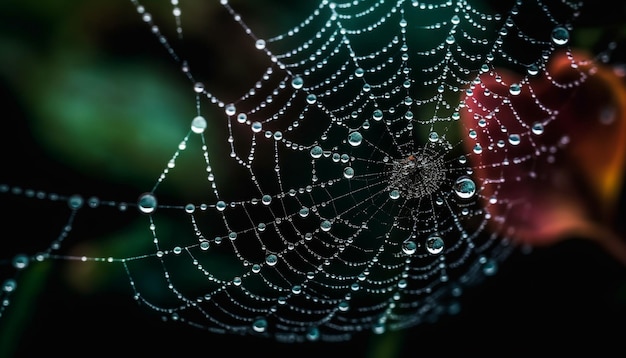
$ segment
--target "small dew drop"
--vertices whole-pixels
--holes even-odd
[[[255,47],[259,50],[261,50],[265,49],[266,45],[266,44],[265,40],[261,39],[258,39],[255,44]]]

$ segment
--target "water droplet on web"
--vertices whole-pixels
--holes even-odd
[[[299,89],[303,87],[303,82],[304,84],[302,77],[298,76],[297,76],[292,79],[291,84],[294,89]]]
[[[245,113],[239,113],[237,116],[237,122],[242,124],[246,122],[247,120],[247,114]]]
[[[317,98],[315,94],[309,94],[308,96],[307,94],[306,100],[308,104],[315,104],[317,100]]]
[[[320,332],[318,328],[316,327],[312,327],[308,329],[307,332],[306,336],[309,341],[317,341],[320,337]]]
[[[273,198],[269,195],[263,195],[261,200],[264,205],[269,205],[271,203],[272,199]]]
[[[326,231],[326,232],[330,230],[332,226],[332,223],[328,220],[324,220],[320,223],[320,227],[322,231]]]
[[[532,76],[536,76],[539,72],[539,68],[534,64],[532,64],[528,66],[527,71],[528,75]]]
[[[259,39],[255,42],[255,46],[258,50],[262,50],[265,49],[266,45],[266,44],[265,40],[261,39]]]
[[[454,15],[451,19],[451,23],[454,25],[456,25],[460,23],[460,17],[458,15]]]
[[[533,133],[533,134],[538,135],[542,134],[544,132],[544,128],[543,124],[539,122],[536,122],[532,124],[532,128],[531,129]]]
[[[312,158],[317,159],[321,157],[323,153],[323,149],[319,146],[318,147],[317,145],[310,149],[310,154]]]
[[[389,192],[389,197],[394,200],[396,200],[400,198],[400,192],[398,190],[394,189]]]
[[[195,133],[203,133],[207,126],[207,122],[205,118],[202,116],[196,116],[192,121],[191,126],[191,130]]]
[[[350,133],[348,137],[349,144],[356,147],[357,145],[358,147],[361,143],[363,138],[361,134],[360,133],[355,131],[355,132]]]
[[[251,128],[254,133],[259,133],[262,129],[262,124],[260,122],[256,121],[252,123]]]
[[[354,171],[352,167],[347,167],[343,170],[343,174],[345,178],[350,179],[354,177]]]
[[[438,254],[442,252],[444,247],[444,242],[442,238],[436,235],[435,235],[428,237],[426,241],[426,247],[427,251],[431,254]]]
[[[521,92],[521,87],[518,83],[514,83],[510,85],[509,89],[509,93],[512,95],[516,96],[520,94]]]
[[[567,44],[569,40],[569,36],[570,36],[569,32],[565,27],[559,26],[552,30],[551,37],[552,41],[557,45],[560,46]]]
[[[139,198],[138,203],[138,207],[141,212],[147,214],[151,213],[155,211],[157,207],[157,201],[155,196],[151,193],[143,193]]]
[[[275,266],[278,261],[278,257],[274,254],[268,254],[265,259],[265,263],[269,266]]]
[[[402,250],[405,254],[410,255],[414,254],[416,252],[417,246],[415,242],[411,240],[408,240],[404,242],[403,241]]]
[[[432,142],[437,142],[439,140],[439,136],[437,132],[431,132],[429,135],[429,140]]]
[[[193,90],[194,88],[194,92],[198,93],[202,93],[203,92],[205,88],[203,83],[199,82],[196,82],[194,85]]]
[[[382,120],[383,116],[383,114],[382,110],[378,109],[377,109],[373,111],[372,117],[375,121],[379,121]]]
[[[18,254],[13,258],[12,263],[14,268],[19,269],[23,269],[27,267],[30,261],[29,257],[23,254]]]
[[[267,322],[264,318],[259,318],[253,322],[252,329],[256,332],[260,333],[264,332],[267,328],[268,323]]]
[[[510,134],[508,138],[510,144],[513,145],[519,145],[521,140],[520,135],[518,134]]]
[[[2,286],[2,290],[5,292],[12,292],[16,289],[17,285],[17,282],[13,279],[9,279],[5,280]]]
[[[309,214],[309,210],[310,212],[309,208],[305,207],[302,207],[299,211],[299,215],[304,218],[305,216],[306,218]]]
[[[218,201],[215,206],[218,211],[224,211],[227,206],[225,202],[223,201]]]
[[[472,197],[476,192],[476,186],[474,182],[470,177],[466,176],[462,176],[456,180],[453,186],[454,191],[457,196],[462,199],[467,199]]]
[[[76,210],[82,207],[83,203],[84,202],[82,197],[79,195],[73,195],[69,197],[68,201],[68,205],[71,209]]]
[[[226,115],[231,116],[233,116],[236,112],[236,106],[235,108],[234,104],[229,104],[225,106],[225,111]]]
[[[361,78],[359,77],[363,77],[364,73],[364,71],[361,67],[355,69],[355,76]]]

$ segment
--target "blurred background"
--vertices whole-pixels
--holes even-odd
[[[502,265],[499,274],[465,293],[460,314],[403,331],[376,335],[365,333],[346,343],[283,344],[251,337],[213,335],[186,325],[163,323],[154,311],[137,306],[122,265],[107,267],[61,261],[44,262],[20,273],[20,285],[0,323],[0,357],[119,357],[142,356],[177,357],[234,357],[256,355],[266,356],[439,357],[623,357],[626,332],[626,268],[586,238],[574,237],[550,247],[536,249],[530,254],[517,253]],[[2,108],[1,142],[3,157],[0,182],[65,194],[79,193],[111,200],[126,200],[151,187],[188,129],[188,120],[195,114],[195,101],[188,81],[141,20],[130,0],[60,1],[4,0],[0,6],[0,85]],[[182,15],[187,46],[179,51],[193,54],[206,87],[219,98],[231,98],[251,87],[249,78],[267,65],[251,61],[257,53],[217,0],[187,4]],[[13,253],[43,250],[62,229],[68,214],[54,205],[3,196],[2,248]],[[149,252],[153,247],[129,238],[134,234],[133,218],[105,208],[98,215],[77,220],[75,252],[123,257],[130,252]],[[300,22],[315,6],[314,2],[256,1],[230,1],[258,34],[276,34]],[[593,39],[623,34],[625,9],[590,3],[581,21],[583,30]],[[171,3],[164,1],[149,8],[173,40],[176,36]],[[188,183],[183,174],[173,179],[164,195],[174,199]]]

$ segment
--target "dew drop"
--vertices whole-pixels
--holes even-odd
[[[141,212],[147,214],[151,213],[155,211],[157,207],[157,201],[155,196],[151,193],[143,193],[139,198],[138,203],[138,207]]]
[[[304,84],[302,77],[298,76],[297,76],[293,78],[291,84],[294,89],[299,89],[303,87],[303,82]]]
[[[508,138],[509,143],[512,145],[519,145],[521,140],[520,135],[518,134],[510,134]]]
[[[459,198],[463,199],[467,199],[472,197],[476,192],[476,185],[470,177],[466,176],[461,176],[463,177],[458,178],[454,184],[453,188],[455,193]]]
[[[516,96],[520,94],[521,92],[521,87],[518,83],[514,83],[510,85],[509,89],[509,93],[514,96]]]
[[[318,147],[317,145],[310,149],[310,154],[312,158],[317,159],[321,157],[323,153],[323,149],[319,146]]]
[[[229,104],[225,106],[225,113],[229,116],[233,116],[236,112],[236,108],[233,104]]]
[[[261,200],[264,205],[269,205],[271,203],[272,199],[273,198],[269,195],[263,195]]]
[[[348,137],[349,144],[355,147],[360,145],[362,141],[362,135],[358,132],[355,131],[355,132],[350,133]]]
[[[378,109],[377,109],[373,111],[372,117],[375,121],[379,121],[382,120],[383,116],[383,114],[382,110]]]
[[[13,258],[12,263],[13,267],[17,269],[23,269],[27,267],[30,261],[29,257],[23,254],[18,254]]]
[[[255,44],[255,47],[259,50],[261,50],[265,49],[266,45],[266,44],[265,40],[261,39],[258,39]]]
[[[569,32],[565,27],[559,26],[552,30],[551,37],[552,40],[556,45],[561,46],[567,44],[569,40],[569,36],[570,36]]]
[[[327,232],[331,229],[332,225],[332,223],[328,220],[323,220],[320,224],[320,226],[321,230]]]
[[[416,252],[417,246],[415,242],[411,240],[408,240],[404,242],[403,241],[402,250],[405,254],[410,255],[414,254]]]
[[[265,263],[269,266],[273,266],[277,264],[278,261],[278,257],[274,254],[268,254],[265,259]]]
[[[438,254],[442,252],[443,251],[444,243],[443,239],[438,236],[435,235],[428,237],[426,241],[426,247],[427,251],[431,254]]]
[[[227,206],[225,202],[223,201],[218,201],[215,206],[218,211],[224,211]]]
[[[265,331],[267,328],[267,324],[268,326],[267,320],[263,318],[259,318],[253,322],[252,329],[256,332],[261,333]]]
[[[539,135],[543,134],[544,130],[544,128],[543,124],[539,122],[536,122],[532,124],[532,128],[531,129],[534,135]]]
[[[256,121],[252,123],[251,128],[254,133],[259,133],[262,129],[262,124],[260,122]]]
[[[197,116],[192,120],[191,125],[191,130],[195,133],[203,133],[207,127],[207,123],[206,119],[202,116]]]
[[[400,192],[398,190],[394,189],[389,192],[389,196],[392,200],[396,200],[400,198]]]
[[[69,197],[68,201],[68,205],[71,209],[76,210],[82,207],[84,201],[81,195],[73,195]]]
[[[343,176],[348,179],[350,179],[354,177],[354,171],[352,167],[345,167],[343,171]]]

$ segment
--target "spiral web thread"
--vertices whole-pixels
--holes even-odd
[[[407,328],[459,310],[457,299],[466,288],[497,272],[498,266],[515,249],[509,237],[501,235],[507,227],[507,215],[492,215],[493,209],[518,205],[512,198],[499,194],[501,185],[507,184],[506,167],[534,167],[528,163],[551,162],[567,142],[566,134],[546,146],[541,136],[554,122],[558,111],[537,99],[532,104],[540,115],[530,122],[522,117],[511,127],[496,133],[487,123],[498,120],[499,110],[516,112],[514,97],[524,90],[532,91],[531,77],[551,77],[546,64],[556,51],[570,52],[568,40],[582,4],[568,1],[499,1],[495,7],[469,1],[372,1],[332,2],[324,0],[295,27],[272,37],[256,32],[227,0],[219,4],[243,30],[259,57],[248,59],[269,64],[250,88],[234,100],[223,100],[196,77],[192,51],[185,51],[185,5],[171,0],[172,23],[158,23],[147,5],[131,0],[135,10],[188,80],[197,104],[197,116],[188,120],[192,125],[151,189],[125,202],[43,192],[6,184],[0,188],[7,195],[69,209],[69,220],[43,251],[16,255],[6,261],[18,273],[47,260],[71,260],[123,266],[137,302],[165,318],[217,333],[261,335],[282,341],[347,340],[356,332]],[[65,251],[67,241],[74,242],[72,227],[84,211],[100,212],[110,210],[139,214],[146,228],[145,236],[132,239],[152,243],[154,250],[131,256],[78,256]],[[188,203],[161,203],[159,190],[185,161],[197,163],[208,190]],[[468,101],[481,101],[473,92],[483,90],[479,75],[499,76],[498,67],[523,73],[520,83],[499,82],[505,90],[494,96],[498,105],[475,114],[476,125],[468,128],[459,121]],[[17,273],[4,281],[2,313],[9,309],[11,294],[20,287]],[[143,282],[144,271],[159,272],[161,284],[157,290]],[[581,67],[579,78],[569,83],[552,83],[557,88],[577,86],[593,73]],[[518,185],[539,178],[542,174],[524,169]],[[161,222],[182,222],[175,230],[162,229]],[[492,177],[477,177],[477,169],[491,168]],[[212,147],[227,148],[225,157],[211,152]],[[532,151],[520,153],[515,150],[528,142]],[[209,115],[208,109],[217,109],[218,116]],[[175,35],[165,35],[173,26]]]

